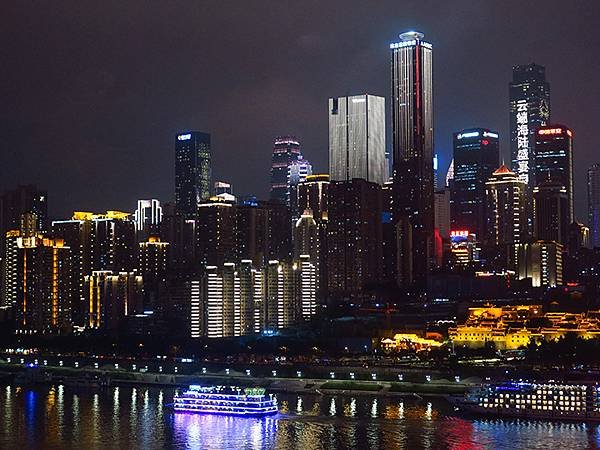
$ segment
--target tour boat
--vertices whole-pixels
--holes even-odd
[[[277,401],[272,394],[265,394],[265,388],[243,388],[227,386],[215,386],[205,387],[191,384],[187,390],[175,393],[173,407],[175,412],[182,412],[247,416],[261,416],[278,413]]]
[[[454,402],[457,409],[491,416],[536,419],[594,421],[600,421],[600,386],[590,383],[561,383],[551,382],[543,383],[510,381],[502,383],[488,383],[467,393],[463,398],[458,399]]]

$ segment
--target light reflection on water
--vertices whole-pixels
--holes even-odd
[[[173,413],[167,404],[172,402],[173,389],[118,387],[106,390],[57,386],[22,387],[0,386],[0,448],[165,448],[170,447],[216,449],[226,448],[245,449],[345,449],[349,448],[422,449],[448,448],[453,449],[530,449],[563,448],[576,449],[599,448],[600,436],[598,426],[589,424],[489,419],[470,419],[453,416],[448,405],[444,401],[364,396],[299,395],[277,394],[278,399],[286,413],[264,418],[251,418]]]

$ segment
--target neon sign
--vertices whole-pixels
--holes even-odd
[[[454,230],[452,231],[451,232],[451,237],[468,237],[469,235],[469,231],[467,230]]]
[[[479,136],[479,132],[468,132],[466,133],[460,133],[457,135],[457,139],[460,139],[473,137],[477,137]]]
[[[520,181],[529,184],[529,137],[528,114],[528,106],[526,100],[519,100],[517,104],[516,123],[517,127],[516,131],[517,145],[517,173]]]
[[[562,134],[563,130],[560,128],[553,128],[549,129],[540,129],[538,132],[539,135],[558,135]]]
[[[487,137],[496,138],[496,139],[500,136],[497,133],[485,131],[484,133],[483,131],[483,137]]]
[[[187,134],[182,134],[177,136],[177,139],[180,141],[190,140],[191,138],[191,134],[189,133]]]

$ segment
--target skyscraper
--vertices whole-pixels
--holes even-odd
[[[307,177],[312,174],[312,164],[301,156],[296,160],[291,162],[288,168],[287,195],[287,205],[289,205],[291,217],[293,222],[299,218],[302,211],[299,210],[298,205],[298,188],[299,184],[305,181]]]
[[[338,181],[347,181],[357,177],[382,185],[387,179],[385,152],[385,98],[373,95],[364,94],[346,97],[329,98],[329,168],[331,180]]]
[[[533,190],[533,207],[534,215],[533,219],[534,227],[534,237],[539,240],[558,242],[566,246],[568,242],[568,231],[571,224],[569,210],[568,194],[566,188],[559,182],[555,182],[550,179],[549,180],[538,184]]]
[[[158,232],[159,226],[162,220],[162,208],[159,200],[155,199],[145,199],[143,200],[138,200],[137,204],[137,208],[134,214],[135,228],[139,236],[140,233],[144,234],[143,238],[146,239],[149,235],[149,234]]]
[[[275,137],[272,156],[271,181],[270,199],[289,206],[289,192],[288,187],[289,167],[292,162],[296,161],[302,156],[300,144],[296,137],[290,136]]]
[[[487,232],[486,241],[489,245],[502,246],[523,242],[526,235],[527,224],[525,200],[527,185],[519,179],[518,175],[511,171],[503,164],[491,176],[486,184],[487,208]]]
[[[591,166],[588,170],[587,184],[588,196],[588,225],[590,229],[590,241],[592,247],[595,248],[600,247],[600,164],[598,163]]]
[[[485,234],[486,222],[486,183],[499,164],[499,137],[497,132],[479,128],[462,130],[453,134],[454,181],[451,192],[451,222],[453,230],[467,230],[472,234],[481,237]]]
[[[567,200],[567,226],[571,224],[574,220],[573,177],[573,134],[570,129],[562,125],[549,125],[541,127],[537,130],[536,135],[534,154],[534,187],[548,181],[561,185],[565,189]]]
[[[511,155],[513,171],[518,175],[520,180],[526,183],[530,190],[535,186],[535,182],[532,171],[533,167],[535,134],[538,128],[545,125],[550,119],[550,86],[545,77],[545,67],[532,63],[527,65],[518,65],[513,67],[513,78],[509,85],[510,117],[511,149]]]
[[[197,257],[200,263],[206,266],[221,266],[225,263],[234,263],[237,259],[238,255],[236,241],[237,230],[236,212],[235,205],[230,203],[221,201],[217,196],[209,201],[204,203],[199,206],[197,225]]]
[[[177,135],[175,143],[175,201],[178,211],[188,219],[194,219],[197,213],[198,205],[209,198],[211,186],[211,161],[210,134],[196,131],[188,131]]]
[[[400,42],[391,44],[392,133],[393,139],[394,220],[398,223],[399,239],[398,265],[397,270],[399,284],[406,286],[414,285],[423,289],[429,271],[433,264],[434,247],[433,140],[432,44],[423,41],[424,34],[411,31],[400,35]]]
[[[340,299],[362,300],[364,284],[381,281],[382,260],[381,188],[378,184],[361,179],[354,179],[350,181],[331,182],[329,186],[329,218],[327,236],[327,247],[328,289],[331,296]]]

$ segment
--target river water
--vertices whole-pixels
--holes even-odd
[[[0,385],[0,449],[107,448],[137,449],[180,448],[225,449],[408,449],[581,449],[599,448],[600,432],[596,425],[577,423],[468,418],[455,416],[450,406],[443,400],[418,400],[410,398],[380,398],[372,396],[346,396],[277,394],[281,414],[264,418],[247,418],[186,414],[174,414],[168,405],[172,402],[174,390],[169,388],[139,387],[113,387],[108,389],[74,388],[59,386],[18,387],[13,385]]]

